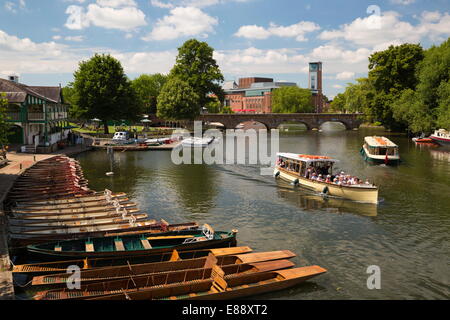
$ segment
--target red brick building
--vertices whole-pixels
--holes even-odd
[[[226,93],[225,100],[225,106],[231,107],[234,112],[269,113],[272,111],[272,94],[274,90],[283,86],[296,86],[296,84],[291,82],[276,82],[271,78],[249,77],[251,78],[243,78],[239,79],[239,86],[233,81],[225,83],[223,87]]]
[[[290,82],[274,82],[273,78],[251,77],[239,79],[238,84],[233,81],[226,82],[223,86],[226,95],[224,105],[231,108],[234,112],[243,113],[268,113],[272,112],[272,95],[274,90],[283,86],[296,86],[296,83]],[[322,62],[311,62],[309,65],[309,84],[308,86],[312,93],[312,103],[316,113],[320,113],[324,112],[326,107],[322,90]]]

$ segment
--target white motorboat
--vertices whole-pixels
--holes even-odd
[[[187,138],[182,141],[182,146],[185,147],[205,147],[212,143],[214,140],[214,138],[212,137],[202,137],[204,138],[196,137],[189,137],[191,138]]]

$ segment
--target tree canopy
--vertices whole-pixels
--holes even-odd
[[[103,55],[95,54],[90,60],[81,62],[80,61],[79,68],[74,74],[75,103],[84,117],[91,118],[98,118],[103,121],[105,133],[108,133],[108,127],[107,122],[111,120],[121,121],[121,119],[130,120],[134,120],[138,118],[141,112],[139,102],[129,80],[126,76],[120,62],[116,59],[109,55],[101,54]]]
[[[192,120],[199,115],[200,111],[198,107],[199,103],[199,96],[187,82],[175,77],[170,77],[162,89],[158,98],[157,113],[158,117],[171,120],[182,120],[187,119]]]
[[[174,66],[170,73],[170,76],[175,76],[189,84],[198,96],[199,102],[198,107],[200,111],[210,101],[214,99],[209,96],[212,92],[220,101],[224,101],[224,93],[221,87],[221,82],[223,82],[224,78],[216,61],[213,57],[214,49],[205,42],[201,42],[195,39],[192,39],[185,42],[178,50],[178,55]]]
[[[301,113],[312,112],[314,109],[311,99],[312,95],[310,90],[297,87],[298,86],[286,86],[274,90],[272,98],[272,112],[277,113]]]
[[[7,121],[7,116],[6,112],[7,112],[8,101],[3,94],[0,93],[0,151],[3,150],[4,146],[8,144],[8,134],[10,127],[9,123]]]
[[[416,44],[405,44],[398,46],[391,46],[386,50],[374,53],[369,59],[369,69],[368,78],[361,78],[354,84],[348,84],[345,92],[337,95],[331,105],[334,111],[353,112],[363,110],[368,121],[379,121],[389,129],[407,129],[414,133],[429,132],[436,128],[450,129],[450,38],[438,46],[434,46],[424,51],[421,46]]]
[[[158,73],[154,74],[143,74],[137,78],[131,81],[132,86],[135,91],[138,98],[143,107],[143,112],[146,113],[156,114],[157,110],[157,99],[160,93],[162,88],[167,81],[168,76]]]

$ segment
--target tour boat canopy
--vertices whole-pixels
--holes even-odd
[[[309,163],[316,162],[330,162],[335,163],[340,161],[329,157],[325,156],[307,155],[302,154],[286,153],[277,153],[277,156],[280,157],[295,160]]]
[[[365,141],[369,147],[379,147],[383,148],[392,147],[398,147],[397,145],[390,140],[384,137],[372,136],[367,136],[369,137],[365,137]]]

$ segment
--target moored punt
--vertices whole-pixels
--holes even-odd
[[[22,217],[31,219],[34,217],[39,219],[42,217],[54,216],[65,215],[69,215],[81,213],[109,212],[115,212],[117,207],[118,208],[119,211],[123,211],[123,208],[127,210],[131,208],[135,208],[136,204],[132,202],[127,203],[121,203],[118,207],[109,204],[109,205],[90,207],[86,207],[72,208],[51,210],[39,211],[32,211],[12,209],[12,214],[16,217]]]
[[[165,222],[161,222],[153,225],[136,227],[122,228],[111,231],[105,231],[85,232],[65,234],[51,234],[41,235],[18,233],[11,233],[10,235],[12,242],[11,248],[18,248],[30,245],[55,241],[77,240],[82,239],[104,237],[115,237],[129,235],[133,235],[160,234],[170,232],[174,232],[191,230],[195,230],[199,227],[197,223],[192,222],[177,224],[168,224]],[[41,258],[53,258],[53,255],[41,255]],[[68,257],[64,257],[61,259],[65,259]]]
[[[140,264],[131,264],[111,267],[99,268],[88,270],[84,270],[80,272],[79,277],[80,284],[109,281],[134,276],[148,275],[156,273],[202,268],[206,268],[211,264],[209,261],[214,254],[211,252],[209,256],[205,257],[190,259],[161,262],[146,263]],[[215,264],[220,266],[235,265],[240,265],[261,262],[288,259],[295,257],[294,253],[288,250],[281,251],[265,252],[222,256],[215,258]],[[40,286],[44,285],[53,287],[66,285],[67,281],[71,279],[71,274],[64,274],[59,273],[49,275],[34,277],[32,280],[32,286]]]
[[[112,237],[95,238],[65,241],[61,241],[27,246],[27,250],[29,254],[45,257],[61,257],[65,258],[84,257],[104,257],[120,255],[124,256],[129,255],[136,255],[144,252],[153,253],[159,253],[175,250],[190,250],[204,248],[214,248],[220,246],[236,246],[236,230],[229,232],[215,231],[210,227],[205,225],[203,228],[195,230],[168,232],[158,235],[146,234],[128,235]]]
[[[92,202],[104,200],[108,199],[108,196],[113,199],[125,198],[127,196],[126,193],[120,192],[122,193],[111,193],[108,189],[104,192],[95,192],[90,195],[84,195],[69,197],[61,199],[54,200],[32,201],[23,201],[17,204],[17,207],[21,207],[34,208],[32,207],[41,208],[45,208],[45,206],[61,205],[72,204],[83,204],[88,202]]]
[[[102,227],[109,225],[130,224],[134,221],[141,222],[148,219],[148,215],[145,213],[136,213],[138,214],[128,215],[124,217],[120,216],[116,217],[96,218],[87,219],[71,221],[65,221],[43,222],[31,224],[13,225],[9,224],[9,228],[10,232],[17,233],[42,233],[46,231],[50,233],[59,233],[58,230],[62,230],[74,228],[84,228],[97,226]],[[152,224],[158,223],[154,219]]]
[[[116,218],[124,216],[119,212],[119,213],[113,211],[109,212],[100,212],[82,213],[62,215],[47,215],[39,218],[35,217],[28,218],[30,217],[13,218],[9,217],[8,219],[9,225],[19,226],[32,225],[46,225],[69,222],[75,222],[79,221],[100,219],[109,218]],[[135,214],[139,212],[139,209],[129,209],[126,214]]]
[[[386,137],[370,136],[364,138],[364,144],[359,152],[364,156],[364,160],[376,163],[393,164],[399,164],[400,160],[398,146]]]
[[[318,156],[287,153],[278,153],[278,163],[275,167],[274,172],[274,176],[317,192],[321,193],[325,195],[374,204],[378,203],[378,189],[375,185],[361,184],[337,184],[332,182],[334,177],[333,172],[333,165],[339,161],[325,156]],[[324,177],[330,176],[328,181],[324,178],[321,180],[311,179],[309,168],[323,173]]]
[[[109,202],[105,200],[100,200],[98,201],[84,202],[78,203],[74,203],[54,205],[41,206],[25,207],[18,207],[10,209],[13,212],[21,212],[25,213],[30,212],[30,213],[37,212],[47,212],[58,211],[64,209],[88,208],[99,207],[109,206],[113,202]],[[119,198],[117,200],[119,204],[125,203],[129,203],[129,198]]]
[[[211,300],[234,299],[276,291],[287,289],[326,272],[327,270],[318,266],[304,267],[275,271],[237,275],[232,277],[226,277],[218,270],[215,277],[202,280],[197,280],[179,283],[173,283],[138,291],[127,292],[120,290],[113,294],[96,297],[86,298],[89,300],[192,300]]]
[[[188,259],[196,259],[206,257],[211,253],[216,257],[220,257],[230,255],[239,255],[242,261],[246,261],[242,256],[253,251],[249,246],[234,247],[213,249],[205,249],[186,251],[179,251],[175,250],[158,254],[148,254],[144,253],[133,256],[104,258],[91,258],[72,260],[57,261],[18,265],[13,265],[12,274],[26,274],[31,275],[59,273],[66,273],[69,266],[77,266],[83,270],[95,270],[115,266],[143,263],[157,262],[176,261]]]
[[[225,265],[220,268],[216,265],[214,260],[218,260],[213,256],[209,256],[203,267],[188,270],[164,272],[141,276],[133,276],[125,279],[108,281],[82,285],[81,284],[80,289],[70,290],[66,288],[62,289],[47,290],[39,292],[33,297],[36,300],[60,300],[73,299],[77,300],[103,296],[114,295],[120,292],[126,293],[139,292],[144,292],[155,287],[177,285],[199,281],[203,281],[212,277],[218,272],[221,272],[223,279],[231,279],[243,275],[263,273],[268,271],[292,268],[295,264],[287,260],[281,260],[243,264],[237,264]]]

